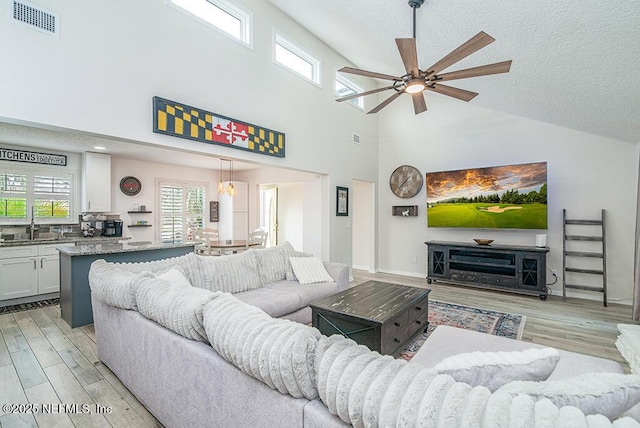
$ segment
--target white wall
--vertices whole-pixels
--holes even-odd
[[[207,185],[207,201],[217,200],[216,188],[218,179],[218,171],[195,168],[185,168],[180,166],[139,161],[116,157],[112,157],[111,162],[112,184],[112,213],[118,213],[123,221],[123,236],[130,237],[136,241],[157,240],[159,231],[158,226],[159,217],[156,184],[158,179],[181,182],[199,182]],[[130,175],[138,178],[142,184],[142,191],[134,196],[127,196],[119,190],[119,183],[121,178]],[[133,210],[135,204],[144,205],[153,214],[128,214],[127,211]],[[148,220],[152,227],[146,228],[128,228],[127,225],[138,220]],[[207,202],[205,218],[208,227],[217,227],[216,223],[209,223],[208,203]]]
[[[636,146],[629,144],[480,108],[427,92],[428,112],[418,116],[412,115],[410,98],[400,100],[388,107],[380,119],[380,154],[379,183],[386,183],[393,170],[401,164],[412,164],[422,172],[544,161],[548,162],[548,232],[547,244],[551,249],[547,259],[548,268],[558,270],[560,280],[552,288],[554,294],[561,294],[562,248],[562,209],[566,208],[572,218],[599,218],[601,208],[605,208],[608,214],[607,235],[608,279],[610,300],[630,299],[632,294],[633,253],[636,207],[636,188],[638,180]],[[535,245],[535,234],[544,232],[517,230],[464,230],[427,228],[425,215],[426,191],[411,199],[401,199],[394,196],[386,185],[381,185],[379,193],[379,269],[385,271],[401,272],[417,276],[426,275],[426,240],[436,240],[470,242],[472,238],[490,238],[502,244]],[[419,204],[419,221],[408,222],[404,219],[390,216],[389,207],[398,204]],[[601,300],[601,293],[568,293]],[[417,257],[418,263],[412,263],[412,257]],[[552,279],[548,272],[548,283]]]
[[[288,183],[278,185],[278,214],[279,232],[278,234],[279,242],[290,242],[295,249],[304,250],[304,242],[303,238],[304,228],[304,209],[303,205],[304,199],[304,183]]]
[[[323,214],[322,201],[324,197],[321,185],[321,175],[288,169],[266,168],[261,168],[239,172],[234,174],[238,179],[249,183],[249,210],[250,214],[249,229],[252,230],[260,225],[259,210],[259,185],[276,185],[279,189],[279,195],[281,231],[278,241],[283,242],[290,238],[295,241],[290,241],[297,250],[311,253],[319,257],[323,257],[322,237],[323,225],[329,221]],[[282,216],[287,207],[283,205],[282,191],[287,191],[286,187],[293,184],[297,186],[296,197],[300,198],[289,208],[295,211],[291,216],[291,220],[297,219],[301,215],[300,223],[290,229],[300,236],[295,236],[293,232],[283,234],[284,220]],[[330,257],[324,257],[327,261]]]
[[[0,25],[0,57],[10,59],[10,64],[3,68],[0,84],[0,120],[31,123],[84,131],[136,141],[209,153],[280,167],[287,167],[327,174],[329,182],[322,193],[323,203],[335,205],[330,199],[336,186],[348,186],[353,178],[375,181],[377,174],[377,119],[347,104],[334,102],[333,75],[347,61],[266,1],[257,0],[238,1],[254,15],[254,49],[248,49],[158,0],[140,0],[133,2],[99,0],[88,2],[39,0],[38,4],[60,14],[61,38],[51,37],[18,25]],[[286,133],[286,158],[282,159],[152,133],[152,97],[156,95]],[[313,85],[272,63],[272,42],[274,28],[322,60],[322,88]],[[322,253],[330,260],[351,263],[351,239],[344,234],[344,218],[330,217],[322,235]],[[357,146],[350,142],[353,132],[361,134],[363,143]],[[7,2],[0,2],[0,16],[6,16]]]

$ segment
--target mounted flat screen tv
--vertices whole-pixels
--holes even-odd
[[[499,228],[522,229],[547,229],[547,162],[532,163],[426,173],[427,211],[427,222],[429,227],[458,228]]]

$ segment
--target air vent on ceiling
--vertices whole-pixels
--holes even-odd
[[[9,19],[21,24],[50,35],[59,36],[59,14],[45,9],[35,4],[22,0],[8,0],[8,9]]]
[[[352,136],[352,142],[359,145],[361,142],[361,138],[359,134],[353,133]]]

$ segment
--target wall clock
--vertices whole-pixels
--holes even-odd
[[[422,175],[418,169],[409,165],[404,165],[395,169],[391,175],[389,181],[391,191],[397,196],[401,198],[410,198],[416,196],[423,186],[423,180]]]
[[[126,195],[130,196],[137,195],[141,191],[142,185],[139,179],[135,177],[131,176],[126,176],[121,179],[120,184],[120,190]]]

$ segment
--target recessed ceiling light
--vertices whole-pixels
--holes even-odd
[[[96,150],[106,150],[106,148],[102,146],[94,146],[93,148]]]

